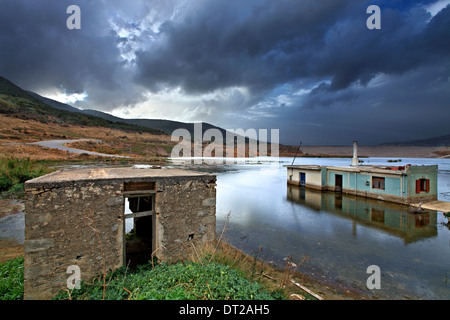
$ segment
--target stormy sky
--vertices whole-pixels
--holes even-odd
[[[96,109],[124,118],[168,119],[189,122],[204,121],[229,129],[280,129],[280,143],[293,144],[333,144],[350,145],[354,139],[361,145],[371,145],[385,142],[427,138],[450,134],[450,0],[394,1],[332,0],[102,0],[0,0],[0,74],[23,88],[83,109]],[[67,29],[66,22],[70,15],[65,11],[69,5],[77,5],[81,10],[81,29]],[[365,12],[371,4],[380,7],[381,29],[368,29],[365,22],[372,14]]]

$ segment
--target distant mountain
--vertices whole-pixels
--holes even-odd
[[[447,135],[436,137],[425,139],[415,140],[400,142],[392,142],[380,144],[380,146],[433,146],[437,147],[446,146],[450,146],[450,134],[448,135]]]
[[[71,106],[46,98],[32,92],[26,91],[22,89],[7,79],[0,77],[0,113],[12,117],[23,119],[30,119],[46,123],[50,123],[71,124],[83,126],[96,126],[127,131],[142,132],[149,132],[155,134],[164,134],[161,130],[148,127],[141,127],[137,125],[120,122],[113,122],[103,118],[80,112],[80,110]]]
[[[5,78],[0,77],[0,113],[6,114],[23,119],[32,119],[44,122],[52,121],[89,126],[102,126],[117,129],[139,131],[145,131],[155,133],[164,133],[170,135],[176,129],[186,129],[194,138],[194,123],[187,123],[175,121],[158,119],[125,119],[113,116],[104,112],[93,110],[84,110],[76,108],[68,104],[62,103],[39,95],[33,92],[24,90]],[[224,138],[229,138],[234,140],[238,135],[232,134],[227,134],[227,130],[208,123],[202,122],[202,133],[209,129],[215,129],[219,130]],[[249,142],[248,137],[244,141]]]
[[[10,81],[2,77],[0,77],[0,94],[2,94],[13,97],[20,98],[28,99],[32,98],[28,93]]]
[[[157,119],[126,119],[114,116],[101,111],[88,109],[79,109],[67,104],[63,103],[44,97],[32,92],[28,91],[26,93],[50,106],[51,106],[57,109],[76,113],[88,115],[106,120],[112,123],[122,123],[130,125],[158,130],[170,135],[177,129],[186,129],[194,138],[194,123],[188,123],[176,121]],[[216,129],[220,131],[225,140],[227,136],[227,130],[217,126],[202,121],[202,134],[209,129]],[[228,133],[228,138],[234,139],[237,135]],[[244,141],[249,142],[248,137]]]
[[[179,129],[185,129],[189,131],[192,137],[194,133],[194,123],[186,123],[177,121],[157,119],[125,119],[113,116],[109,114],[100,111],[87,109],[85,110],[81,110],[82,113],[88,114],[106,119],[113,122],[122,122],[135,125],[157,129],[162,131],[169,135],[171,135],[174,130]],[[220,127],[204,122],[202,122],[202,133],[209,129],[216,129],[220,131],[225,138],[226,130]]]
[[[56,101],[39,95],[36,93],[30,91],[26,91],[28,94],[36,99],[41,101],[50,106],[58,109],[67,111],[71,112],[82,113],[84,112],[82,110],[67,104]]]

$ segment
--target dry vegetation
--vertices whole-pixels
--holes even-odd
[[[72,154],[68,152],[45,148],[33,145],[25,145],[27,143],[45,140],[62,139],[95,139],[102,140],[104,143],[97,143],[81,142],[71,145],[71,147],[102,153],[126,155],[146,160],[155,160],[155,158],[165,157],[169,156],[174,142],[170,141],[170,136],[166,135],[158,135],[145,132],[126,132],[121,130],[98,127],[87,127],[75,125],[47,124],[32,120],[19,119],[0,115],[0,144],[1,146],[0,155],[22,158],[28,157],[32,160],[71,160],[91,158],[95,158],[85,154],[80,155]]]
[[[72,154],[68,152],[25,144],[44,140],[97,139],[103,142],[82,141],[69,144],[67,146],[78,149],[115,155],[129,156],[141,160],[154,162],[170,156],[171,150],[178,142],[171,141],[170,135],[161,135],[144,132],[126,132],[122,130],[100,127],[95,127],[50,123],[44,123],[29,119],[21,119],[0,115],[0,155],[22,158],[28,157],[32,160],[69,160],[90,159],[97,158],[93,156]],[[298,147],[280,145],[279,156],[294,156]],[[207,147],[211,143],[205,143],[203,148]],[[245,152],[248,156],[248,145]],[[226,153],[225,146],[222,152]],[[270,152],[270,145],[267,150]]]

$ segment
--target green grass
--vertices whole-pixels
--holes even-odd
[[[228,266],[209,261],[205,258],[197,262],[179,262],[175,264],[161,263],[154,265],[150,263],[135,270],[127,270],[124,266],[106,275],[106,287],[103,286],[103,277],[99,276],[90,281],[81,283],[81,288],[70,291],[61,291],[54,300],[70,299],[75,300],[123,300],[127,299],[134,300],[199,300],[203,299],[210,300],[272,300],[281,297],[277,292],[267,292],[259,283],[249,281],[238,271]]]
[[[39,165],[35,162],[30,160],[29,158],[21,159],[17,159],[9,157],[0,157],[0,192],[4,192],[8,194],[22,192],[24,189],[24,183],[28,180],[45,174],[49,172],[49,171],[45,166]]]
[[[250,257],[244,258],[236,252],[224,251],[213,257],[207,253],[202,254],[196,261],[191,261],[172,263],[159,262],[156,258],[151,262],[133,269],[122,267],[114,271],[88,279],[82,281],[80,289],[63,289],[52,300],[281,300],[288,299],[291,293],[298,293],[298,289],[280,288],[280,281],[286,277],[286,269],[278,276],[272,272],[268,266],[262,269],[260,264],[256,265],[256,257]],[[19,257],[0,265],[0,300],[23,300],[23,258]],[[277,282],[261,277],[262,273],[271,275],[277,278]],[[308,299],[315,299],[308,295],[304,295]],[[240,256],[240,262],[235,260]]]
[[[4,263],[0,264],[0,300],[23,300],[23,284],[24,280],[23,269],[24,271],[23,257],[19,257],[12,260],[10,260]]]

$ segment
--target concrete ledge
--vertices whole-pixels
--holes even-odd
[[[450,211],[450,202],[444,201],[430,201],[432,202],[418,203],[411,203],[411,206],[420,208],[424,209],[433,210],[445,213],[449,213]]]

